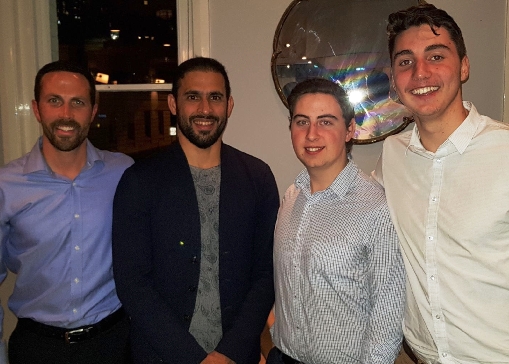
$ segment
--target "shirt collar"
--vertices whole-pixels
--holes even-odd
[[[30,152],[28,156],[27,161],[24,167],[23,173],[26,174],[42,171],[47,171],[48,173],[52,173],[51,168],[47,164],[42,153],[42,135],[35,144]],[[87,160],[84,169],[90,169],[97,162],[104,163],[103,155],[94,147],[88,139],[85,140],[87,147]]]
[[[320,196],[324,196],[332,194],[338,197],[343,197],[348,191],[351,184],[354,180],[358,172],[358,168],[355,163],[350,159],[347,164],[334,180],[328,188],[322,191],[317,192],[313,195]],[[300,189],[305,193],[307,197],[311,197],[310,182],[310,177],[308,171],[305,169],[299,173],[294,182],[296,187]]]
[[[463,107],[470,112],[466,118],[459,126],[448,138],[443,144],[443,145],[450,141],[461,155],[464,152],[477,132],[479,125],[480,116],[474,105],[468,101],[463,101]],[[421,145],[420,137],[417,125],[414,125],[409,143],[406,150],[413,149],[425,151],[425,148]]]

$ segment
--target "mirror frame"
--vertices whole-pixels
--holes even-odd
[[[287,109],[289,105],[284,94],[277,75],[277,58],[282,51],[278,49],[278,41],[284,25],[289,15],[297,5],[303,2],[308,2],[313,0],[293,0],[288,6],[281,18],[277,26],[273,40],[273,50],[271,60],[271,74],[277,92],[281,100]],[[380,136],[364,139],[357,139],[353,138],[353,144],[371,144],[383,140],[389,136],[400,132],[405,129],[408,125],[414,121],[414,117],[403,116],[403,123],[395,129]],[[416,5],[427,4],[426,0],[416,0]]]

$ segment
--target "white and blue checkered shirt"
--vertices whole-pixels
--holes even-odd
[[[347,363],[392,364],[396,358],[402,339],[402,321],[404,306],[405,274],[396,233],[392,224],[383,191],[378,184],[362,173],[351,160],[330,186],[325,190],[311,194],[309,175],[305,170],[298,175],[295,182],[287,191],[279,211],[274,244],[275,284],[276,294],[275,313],[276,319],[273,329],[273,340],[276,346],[289,356],[306,364]]]

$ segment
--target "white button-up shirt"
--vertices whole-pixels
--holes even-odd
[[[429,363],[459,364],[484,363],[509,363],[509,126],[480,115],[471,103],[463,102],[470,114],[451,136],[433,153],[425,150],[420,141],[417,127],[412,131],[387,138],[379,162],[373,175],[385,188],[390,211],[400,239],[408,278],[407,303],[403,333],[417,355]]]

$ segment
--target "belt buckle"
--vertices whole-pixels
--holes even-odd
[[[77,343],[82,340],[87,333],[88,335],[88,329],[86,328],[82,328],[78,329],[72,330],[65,332],[64,336],[66,344],[72,344]]]

